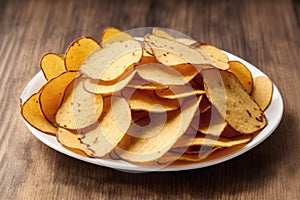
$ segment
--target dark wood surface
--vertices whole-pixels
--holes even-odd
[[[114,0],[102,1],[89,1],[8,0],[0,0],[0,122],[0,199],[173,199],[300,199],[300,121],[299,90],[300,58],[299,1],[280,0],[268,1],[195,1],[157,1],[153,0],[133,1]],[[53,150],[36,139],[26,128],[20,115],[19,96],[28,82],[39,70],[39,60],[43,54],[50,52],[63,53],[70,42],[81,36],[89,36],[99,39],[102,31],[106,26],[114,26],[125,30],[137,27],[156,26],[173,29],[189,35],[196,39],[210,43],[243,58],[258,67],[270,77],[278,87],[284,98],[284,113],[282,121],[277,130],[264,142],[252,150],[236,158],[218,165],[196,170],[164,173],[127,173],[86,163],[69,157]]]

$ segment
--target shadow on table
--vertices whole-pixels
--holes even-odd
[[[73,184],[80,193],[81,190],[87,195],[95,193],[109,194],[115,197],[126,194],[125,196],[136,197],[150,196],[170,199],[175,198],[192,198],[201,197],[204,199],[221,197],[224,194],[237,194],[241,192],[250,192],[270,183],[276,178],[278,168],[288,161],[289,148],[282,150],[286,144],[291,144],[290,137],[286,137],[285,133],[291,132],[296,122],[291,116],[285,116],[281,124],[271,137],[254,149],[232,160],[210,167],[195,170],[176,172],[137,173],[127,173],[82,162],[63,155],[59,156],[56,170],[57,172],[54,178],[55,182],[66,184]],[[65,174],[69,174],[67,179],[63,178]],[[66,165],[69,167],[60,167]]]

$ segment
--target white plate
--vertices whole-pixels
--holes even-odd
[[[183,165],[175,165],[167,166],[163,168],[152,167],[148,167],[136,165],[122,160],[99,159],[93,158],[88,158],[77,154],[65,148],[59,143],[57,142],[56,137],[45,134],[37,130],[30,125],[24,120],[24,121],[30,132],[42,142],[52,148],[62,153],[72,157],[80,160],[98,165],[126,171],[139,172],[148,171],[174,171],[187,170],[206,167],[220,163],[236,157],[248,151],[256,146],[262,142],[268,137],[272,134],[279,124],[281,120],[283,112],[283,104],[282,97],[280,93],[274,84],[273,95],[271,104],[265,112],[268,121],[268,125],[249,143],[241,149],[235,152],[225,156],[211,160],[198,163],[194,163]],[[38,91],[39,89],[46,81],[43,75],[42,70],[39,73],[35,75],[31,81],[28,84],[21,95],[22,103],[28,98],[34,93]],[[230,60],[234,60],[242,62],[251,72],[254,77],[264,75],[262,76],[266,76],[264,73],[249,63],[236,56],[224,51],[223,52],[227,54]]]

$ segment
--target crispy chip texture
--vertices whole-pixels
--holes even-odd
[[[99,43],[93,39],[88,37],[83,37],[73,42],[69,47],[66,53],[65,60],[65,64],[66,68],[68,71],[73,70],[79,70],[80,67],[86,58],[93,52],[100,49]]]
[[[129,40],[134,40],[134,39],[131,35],[127,33],[122,31],[119,29],[112,27],[107,27],[103,32],[101,39],[101,43],[102,47],[104,47],[109,44],[116,43],[114,42],[119,42]]]
[[[92,79],[107,81],[111,81],[117,78],[125,72],[129,68],[140,61],[142,57],[142,53],[143,53],[141,45],[138,41],[132,40],[128,40],[123,42],[116,42],[109,45],[102,49],[96,51],[88,57],[82,65],[80,71],[87,76]]]
[[[231,61],[228,63],[230,67],[229,67],[228,71],[232,73],[237,77],[248,93],[249,94],[251,94],[253,85],[253,80],[252,75],[248,68],[243,64],[241,62],[235,61]]]
[[[40,65],[41,68],[47,81],[48,81],[58,76],[64,72],[66,71],[64,60],[64,56],[60,56],[56,54],[52,53],[47,53],[49,54],[46,54],[41,58]]]
[[[263,111],[266,110],[270,103],[272,99],[273,88],[273,84],[271,80],[267,77],[263,76],[259,76],[254,78],[253,89],[253,91],[251,95],[252,97],[255,101],[260,107]]]

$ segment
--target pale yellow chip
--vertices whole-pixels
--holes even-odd
[[[172,66],[176,65],[189,63],[195,65],[209,65],[213,64],[210,58],[205,51],[204,51],[200,48],[194,48],[187,46],[186,45],[176,41],[158,37],[153,35],[146,35],[144,38],[145,41],[152,50],[153,53],[157,60],[161,63],[167,66]]]
[[[157,134],[147,138],[145,138],[141,135],[148,133],[141,133],[139,138],[131,136],[130,137],[130,133],[126,134],[126,135],[118,145],[116,149],[116,153],[123,159],[135,162],[144,162],[151,161],[155,160],[159,158],[168,151],[181,135],[187,130],[192,119],[199,105],[201,98],[197,99],[193,98],[190,100],[185,102],[181,108],[181,110],[174,111],[168,113],[168,120],[165,122],[163,127]]]
[[[203,90],[194,90],[191,86],[187,85],[184,85],[180,86],[169,86],[168,89],[156,90],[155,89],[155,94],[160,97],[162,98],[171,99],[185,98],[188,97],[201,95],[205,94],[205,91]]]
[[[128,85],[128,84],[133,78],[136,72],[137,71],[134,70],[130,71],[119,78],[115,80],[111,81],[97,81],[90,79],[86,79],[84,82],[84,87],[88,92],[96,94],[111,94],[120,91],[125,87]]]
[[[132,92],[132,90],[124,90],[122,94],[128,98],[126,99],[130,98],[129,103],[131,110],[135,111],[140,110],[151,112],[164,112],[169,111],[176,110],[181,107],[180,106],[181,102],[179,99],[169,99],[161,98],[156,95],[155,95],[153,91],[143,90],[138,89]]]
[[[114,42],[119,42],[129,40],[134,40],[134,39],[131,35],[116,28],[112,27],[107,27],[104,31],[101,38],[101,43],[102,47],[104,47],[109,44],[116,43]]]
[[[67,50],[65,55],[65,66],[68,71],[75,70],[79,70],[79,69],[82,64],[91,53],[98,50],[101,48],[98,42],[91,38],[87,37],[82,37],[84,38],[80,38],[72,43]]]
[[[219,69],[225,70],[229,69],[228,58],[228,56],[219,49],[211,45],[210,45],[204,44],[206,45],[201,45],[201,48],[205,50],[210,57],[213,63],[213,67],[214,66]]]
[[[80,142],[78,133],[77,132],[77,131],[65,129],[61,127],[59,127],[57,131],[57,135],[56,135],[58,142],[65,146],[69,148],[76,149],[77,149],[83,152],[84,154],[89,155],[89,153],[83,144]]]
[[[253,80],[252,75],[248,68],[242,63],[237,61],[231,61],[228,63],[230,67],[228,70],[228,71],[232,73],[237,77],[248,93],[249,94],[251,94],[253,85]]]
[[[87,76],[92,79],[107,81],[112,81],[120,76],[129,68],[140,61],[142,57],[143,51],[141,45],[138,41],[132,40],[128,40],[126,41],[113,43],[100,50],[96,51],[85,60],[80,69],[81,72]]]
[[[92,156],[97,157],[101,157],[105,155],[111,151],[120,141],[123,137],[127,131],[130,125],[131,121],[131,114],[130,109],[126,100],[121,97],[113,96],[104,98],[104,108],[103,113],[100,119],[99,118],[99,123],[95,125],[92,129],[85,131],[84,130],[80,131],[80,140],[85,146],[87,150]]]
[[[169,88],[167,87],[169,86],[160,84],[152,82],[151,82],[141,79],[135,79],[131,81],[127,86],[129,88],[133,88],[143,90],[157,90],[164,89]]]
[[[263,76],[259,76],[254,78],[253,86],[253,90],[251,96],[263,111],[267,109],[272,99],[273,89],[273,84],[271,80],[267,77]]]
[[[46,79],[46,80],[50,80],[58,76],[64,72],[66,71],[64,60],[64,56],[60,56],[56,54],[52,53],[47,53],[49,54],[46,54],[42,57],[40,62],[40,66]]]
[[[169,67],[162,64],[156,63],[151,63],[147,64],[144,64],[136,67],[136,70],[139,76],[147,81],[157,83],[163,85],[184,85],[188,83],[193,77],[197,75],[198,71],[193,67],[187,67],[191,65],[181,65],[176,67],[178,68]]]
[[[171,40],[175,40],[175,38],[171,35],[162,29],[155,27],[155,29],[154,27],[152,31],[153,35],[154,35],[158,37],[167,39]]]
[[[56,127],[51,123],[47,120],[42,111],[40,105],[39,98],[41,91],[38,91],[40,92],[34,94],[26,100],[24,104],[22,105],[21,106],[21,113],[23,117],[30,125],[39,130],[45,133],[51,134],[54,135],[56,134]]]
[[[70,129],[81,129],[92,125],[97,121],[101,114],[103,109],[103,99],[101,95],[94,94],[90,93],[85,90],[83,84],[86,78],[80,77],[77,79],[73,81],[75,82],[70,83],[66,89],[62,103],[57,111],[55,120],[59,126]]]
[[[219,112],[225,119],[228,124],[234,129],[239,132],[246,134],[250,134],[255,132],[265,127],[267,123],[266,118],[264,114],[259,107],[248,94],[240,82],[235,75],[227,71],[218,70],[214,70],[205,70],[201,72],[204,80],[206,91],[207,96],[212,104],[216,107]]]
[[[195,43],[196,43],[198,42],[194,40],[189,38],[176,38],[176,42],[177,41],[184,44],[188,46],[193,45]]]
[[[68,71],[49,81],[43,86],[40,97],[40,102],[41,108],[46,118],[51,122],[56,125],[55,116],[58,109],[61,104],[66,87],[78,76],[79,76],[79,72],[74,72]]]

